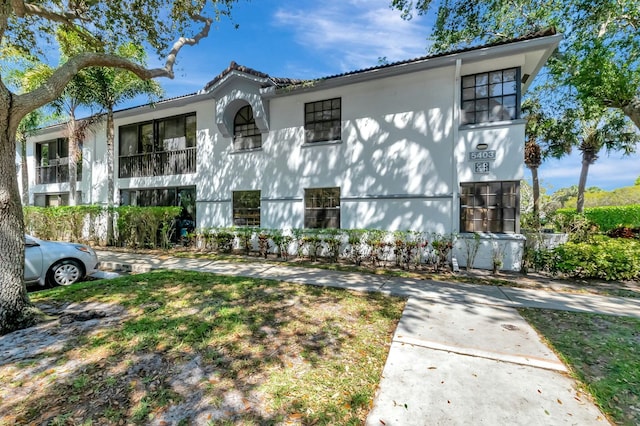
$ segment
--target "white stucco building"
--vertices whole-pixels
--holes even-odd
[[[520,116],[520,99],[559,42],[561,36],[545,33],[501,43],[399,62],[309,81],[276,78],[233,63],[198,93],[116,112],[115,172],[116,204],[186,204],[198,228],[247,224],[267,228],[333,227],[423,231],[460,234],[475,232],[496,236],[506,243],[505,269],[517,268],[522,240],[519,229],[519,183],[525,174],[523,161],[525,122]],[[69,190],[67,144],[62,125],[43,129],[29,139],[27,152],[30,183],[30,202],[36,205],[64,204]],[[82,172],[77,188],[83,204],[107,204],[106,135],[103,122],[88,133],[82,147]],[[479,265],[491,258],[487,249],[478,258]]]

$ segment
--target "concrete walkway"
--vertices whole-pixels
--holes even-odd
[[[337,287],[406,297],[408,301],[395,333],[373,408],[367,419],[367,425],[464,425],[473,424],[496,425],[604,425],[609,423],[587,395],[578,390],[575,381],[569,377],[565,366],[518,313],[517,307],[533,307],[640,317],[640,299],[569,294],[527,289],[466,284],[451,284],[431,281],[283,266],[264,263],[239,263],[98,251],[98,255],[105,268],[130,270],[140,272],[156,268],[194,270],[229,275],[265,278],[314,285]]]

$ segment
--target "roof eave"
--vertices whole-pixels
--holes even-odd
[[[535,67],[536,74],[557,47],[562,38],[562,34],[557,34],[538,38],[525,40],[502,45],[481,47],[476,49],[462,52],[456,52],[446,55],[426,58],[407,63],[367,70],[358,73],[315,80],[302,84],[278,88],[270,87],[262,90],[263,96],[268,97],[284,96],[300,92],[322,90],[357,83],[421,71],[455,64],[456,60],[460,59],[464,62],[474,62],[507,55],[511,55],[545,49],[545,53],[542,60]],[[531,78],[526,85],[530,84]]]

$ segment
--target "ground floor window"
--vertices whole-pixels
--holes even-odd
[[[260,227],[260,204],[261,192],[258,190],[252,190],[248,191],[233,191],[233,222],[234,226],[251,226]]]
[[[340,187],[332,188],[309,188],[305,189],[304,201],[305,205],[304,218],[304,224],[305,228],[340,228]]]
[[[150,188],[140,189],[124,189],[120,191],[120,205],[127,205],[144,207],[155,206],[178,206],[182,207],[180,215],[176,220],[178,235],[182,235],[186,232],[190,232],[195,228],[196,212],[196,190],[195,186],[183,187]]]
[[[503,181],[501,182],[487,182],[461,183],[460,206],[461,219],[460,224],[460,232],[482,232],[505,233],[519,233],[519,181]]]
[[[38,207],[52,207],[65,206],[69,205],[69,192],[63,193],[54,193],[56,194],[44,193],[34,194],[34,205]],[[82,199],[82,194],[79,190],[76,194],[76,202],[80,203]]]

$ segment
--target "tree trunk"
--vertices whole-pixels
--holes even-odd
[[[27,145],[27,138],[22,136],[20,141],[21,155],[21,171],[22,193],[22,206],[29,206],[29,183],[28,170],[26,149]]]
[[[114,127],[113,106],[110,105],[107,112],[107,126],[106,130],[107,134],[107,149],[106,156],[108,193],[107,198],[107,245],[115,245],[113,221],[113,208],[115,196],[114,181]]]
[[[577,199],[577,203],[576,210],[578,214],[582,214],[584,209],[584,194],[586,186],[587,178],[588,173],[590,165],[594,162],[594,155],[587,151],[582,151],[582,164],[580,176],[578,186]]]
[[[532,180],[533,200],[533,213],[536,229],[540,228],[540,221],[539,208],[540,200],[539,202],[540,194],[540,188],[538,174],[538,167],[531,167]]]
[[[68,124],[67,122],[68,138],[68,162],[69,184],[69,205],[74,207],[77,203],[76,199],[77,175],[77,150],[78,146],[77,139],[77,123],[75,117],[74,109],[71,109]]]
[[[29,300],[23,278],[24,268],[24,231],[23,216],[15,165],[16,142],[15,137],[15,129],[10,128],[9,119],[11,112],[10,107],[10,94],[6,91],[1,91],[0,100],[0,335],[35,324],[37,310],[32,306]]]

